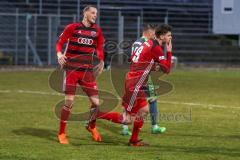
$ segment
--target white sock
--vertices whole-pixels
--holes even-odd
[[[157,123],[156,125],[152,125],[152,128],[157,128],[158,127]]]

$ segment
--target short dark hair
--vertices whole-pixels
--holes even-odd
[[[152,29],[150,30],[155,30],[156,26],[155,24],[144,24],[143,29],[143,31],[146,31]]]
[[[172,31],[172,27],[170,25],[166,24],[161,24],[163,25],[158,25],[155,30],[155,35],[157,38],[161,35],[165,35],[167,33]]]
[[[84,13],[90,9],[91,8],[96,8],[97,10],[96,6],[92,5],[88,5],[84,7],[83,12]]]

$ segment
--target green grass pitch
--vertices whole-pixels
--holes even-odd
[[[0,159],[23,160],[81,160],[95,159],[106,160],[119,159],[134,160],[197,160],[235,160],[240,159],[240,71],[235,69],[223,70],[189,69],[187,70],[175,70],[168,76],[164,76],[164,80],[171,82],[174,86],[174,90],[170,93],[159,98],[158,108],[161,114],[160,125],[167,127],[166,133],[159,135],[152,135],[150,131],[150,121],[146,122],[142,130],[140,137],[152,145],[148,147],[134,148],[127,146],[128,137],[123,137],[119,133],[122,126],[101,120],[98,121],[98,127],[103,139],[103,143],[97,143],[92,141],[89,133],[85,130],[83,122],[70,122],[67,129],[70,141],[70,145],[60,145],[57,141],[58,120],[53,111],[54,106],[65,97],[61,95],[50,94],[57,93],[48,87],[48,77],[51,71],[22,71],[0,72]],[[86,98],[80,96],[76,101],[73,112],[78,112],[87,110],[89,104]],[[99,88],[106,90],[112,90],[109,79],[109,72],[104,72],[99,79]],[[180,120],[175,115],[185,115]],[[120,104],[117,109],[117,111],[121,111]]]

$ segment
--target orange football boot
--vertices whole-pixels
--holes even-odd
[[[93,129],[88,126],[86,128],[92,135],[92,139],[97,142],[101,142],[102,140],[101,136],[97,130],[96,127],[94,128]]]
[[[66,134],[64,133],[58,135],[58,139],[60,144],[69,144],[69,142]]]

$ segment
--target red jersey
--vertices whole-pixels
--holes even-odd
[[[167,59],[165,59],[164,53],[162,49],[157,40],[151,39],[149,39],[149,40],[143,43],[138,47],[135,48],[132,52],[130,69],[129,73],[134,73],[138,72],[138,75],[140,75],[147,71],[150,72],[154,63],[155,62],[156,62],[160,65],[163,72],[168,73],[170,72],[171,64],[171,55],[173,55],[169,52],[167,52]]]
[[[150,39],[134,49],[132,54],[131,59],[130,71],[127,73],[125,81],[125,92],[123,96],[123,104],[128,112],[132,111],[132,108],[136,108],[132,112],[137,112],[139,108],[143,107],[147,104],[146,99],[146,95],[144,90],[143,87],[146,83],[148,79],[148,75],[149,75],[155,62],[157,62],[160,66],[163,72],[168,73],[169,73],[171,66],[171,54],[169,51],[167,54],[167,59],[165,59],[164,53],[162,49],[157,40]]]
[[[96,53],[99,60],[103,60],[104,59],[103,46],[104,42],[104,38],[102,32],[102,30],[95,24],[93,24],[89,27],[83,26],[85,25],[82,22],[78,23],[73,23],[66,26],[63,32],[60,36],[56,46],[56,50],[57,52],[61,52],[64,44],[67,43],[65,53],[67,60],[66,66],[69,66],[66,68],[76,67],[81,68],[88,68],[93,65],[92,64],[93,58],[93,54]]]

